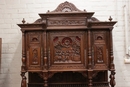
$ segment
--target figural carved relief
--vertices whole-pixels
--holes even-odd
[[[63,36],[57,37],[57,36],[53,38],[54,46],[54,51],[55,49],[54,53],[55,51],[54,55],[55,55],[54,59],[54,63],[80,63],[81,62],[80,51],[80,39],[82,39],[78,36],[74,36],[68,37]]]
[[[101,46],[97,46],[97,63],[103,63],[103,47]]]
[[[105,46],[106,44],[105,38],[107,38],[105,36],[105,32],[101,31],[103,32],[98,33],[100,32],[94,32],[94,36],[95,40],[94,38],[95,51],[95,55],[96,61],[95,62],[99,64],[104,63],[105,54],[104,56],[104,54],[106,50]]]
[[[32,63],[33,64],[38,64],[38,51],[35,49],[33,49],[32,58],[33,56]]]

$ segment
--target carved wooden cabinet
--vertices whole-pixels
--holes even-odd
[[[22,34],[22,57],[21,76],[22,78],[21,87],[76,87],[114,87],[115,83],[115,69],[113,61],[114,57],[113,56],[112,33],[113,27],[116,22],[111,20],[113,19],[110,17],[109,21],[106,22],[100,21],[94,17],[92,17],[94,13],[95,12],[92,12],[82,11],[76,8],[73,4],[66,1],[66,2],[62,3],[53,11],[49,11],[46,13],[41,13],[39,14],[41,18],[30,24],[29,23],[25,23],[25,20],[22,20],[23,24],[19,24],[17,25],[21,28]],[[27,83],[25,74],[27,71],[28,75],[28,79],[27,77],[28,82]],[[110,71],[110,75],[108,78],[108,71]]]

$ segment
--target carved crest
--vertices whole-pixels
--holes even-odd
[[[81,12],[81,10],[80,10],[73,4],[66,1],[63,3],[62,3],[53,11],[51,12]]]

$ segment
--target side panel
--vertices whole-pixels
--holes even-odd
[[[101,68],[101,70],[106,69],[104,70],[108,69],[108,55],[109,57],[108,53],[109,49],[108,51],[109,42],[108,44],[109,39],[108,35],[108,31],[104,31],[102,30],[96,31],[97,30],[93,31],[92,32],[92,38],[93,36],[92,41],[92,45],[93,59],[93,63],[94,67],[92,68],[100,70]]]
[[[38,32],[27,32],[26,35],[27,44],[26,42],[27,50],[27,66],[28,70],[41,70],[42,68],[42,60],[41,62],[42,58],[42,54],[43,56],[42,51],[42,32],[40,32],[36,31]]]

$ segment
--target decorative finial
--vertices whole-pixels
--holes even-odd
[[[24,18],[23,17],[22,23],[24,24],[26,22]]]
[[[86,12],[86,9],[84,9],[84,12]]]
[[[110,15],[109,20],[110,21],[112,21],[112,17]]]
[[[50,10],[46,11],[49,12],[50,12]]]

